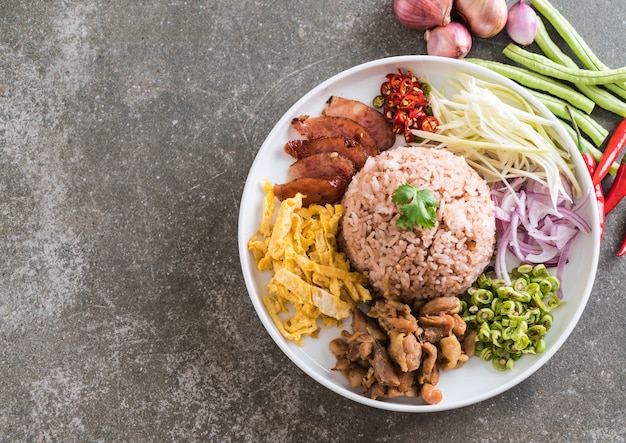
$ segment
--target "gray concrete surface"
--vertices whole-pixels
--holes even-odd
[[[239,202],[247,172],[260,145],[277,120],[301,96],[318,83],[353,65],[390,55],[426,53],[420,32],[401,28],[392,14],[391,0],[271,1],[42,1],[3,0],[0,11],[0,441],[214,441],[218,442],[269,441],[482,441],[566,441],[625,442],[625,408],[626,260],[614,257],[626,226],[626,206],[622,205],[608,221],[599,270],[589,304],[573,334],[553,359],[527,380],[503,394],[476,405],[448,412],[414,415],[376,410],[347,401],[308,378],[281,353],[256,317],[245,288],[239,264],[236,235]],[[626,66],[626,12],[620,0],[553,0],[605,62],[612,67]],[[471,56],[498,59],[507,37],[501,35],[491,40],[476,40]],[[599,111],[596,118],[611,129],[619,120]]]

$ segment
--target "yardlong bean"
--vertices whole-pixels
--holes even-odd
[[[543,91],[562,98],[575,107],[588,114],[592,112],[595,106],[595,102],[583,94],[566,85],[551,78],[527,69],[506,64],[494,61],[471,58],[466,58],[465,60],[478,65],[482,66],[500,74],[522,85],[532,89]]]
[[[535,42],[544,55],[555,62],[571,68],[576,68],[577,64],[574,60],[563,52],[550,36],[541,18],[537,16],[537,32],[535,38]],[[626,117],[626,103],[613,95],[609,92],[601,87],[596,85],[589,85],[575,84],[574,86],[586,96],[592,100],[600,107],[608,111],[621,116]]]
[[[553,61],[546,56],[528,51],[513,43],[509,43],[503,50],[503,54],[510,59],[523,65],[541,74],[576,84],[589,85],[604,85],[612,83],[626,82],[626,67],[601,71],[596,71],[584,69],[567,67]]]
[[[560,35],[583,65],[589,69],[599,71],[604,71],[611,70],[596,55],[570,22],[547,0],[531,0],[532,6],[549,21],[556,31]],[[607,84],[606,87],[622,98],[626,100],[626,83],[620,82],[613,84]]]

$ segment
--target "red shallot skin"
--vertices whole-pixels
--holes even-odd
[[[455,9],[465,22],[473,35],[479,38],[487,38],[495,36],[503,30],[506,24],[508,12],[508,8],[505,0],[455,0],[454,4]]]
[[[424,35],[424,39],[427,45],[427,53],[430,55],[461,59],[465,57],[471,49],[472,45],[472,37],[468,29],[460,23],[456,22],[452,22],[445,26],[439,26],[426,31]]]
[[[521,46],[524,47],[528,46],[533,43],[537,32],[537,15],[534,9],[525,3],[524,0],[520,0],[511,7],[508,12],[508,16],[505,29],[510,38]]]
[[[446,26],[451,20],[451,13],[453,5],[453,0],[394,0],[394,13],[401,24],[412,29],[425,30],[437,26]]]

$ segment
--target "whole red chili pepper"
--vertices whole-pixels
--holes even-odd
[[[612,184],[605,198],[605,215],[615,208],[620,201],[626,196],[626,155],[620,164]]]
[[[613,132],[609,140],[593,177],[593,184],[595,185],[601,182],[606,175],[626,144],[626,118],[621,121]]]
[[[605,217],[605,198],[603,190],[601,183],[594,185],[594,193],[597,201],[598,213],[600,229],[600,238],[602,239],[604,233]],[[594,173],[597,167],[596,162],[592,154],[588,152],[584,152],[582,155],[585,164],[591,177]]]
[[[624,238],[622,244],[617,254],[617,256],[621,257],[622,256],[626,254],[626,235],[625,233]]]

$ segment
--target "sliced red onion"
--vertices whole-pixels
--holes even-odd
[[[588,196],[576,206],[569,195],[559,195],[556,208],[549,195],[541,184],[531,180],[512,180],[505,186],[492,190],[492,198],[495,204],[496,228],[498,236],[498,246],[494,262],[495,271],[497,276],[509,282],[505,260],[506,252],[510,251],[520,262],[534,265],[543,264],[549,267],[557,267],[556,276],[561,280],[564,267],[568,260],[569,251],[574,240],[580,232],[591,232],[590,226],[578,211]]]

